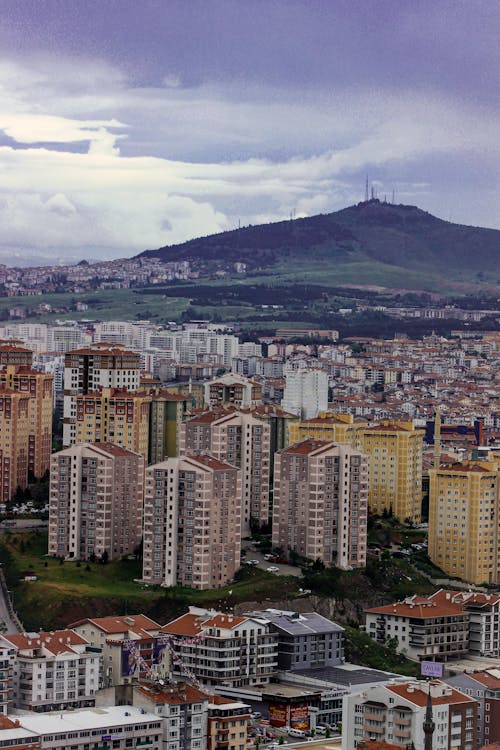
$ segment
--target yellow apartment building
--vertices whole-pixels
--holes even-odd
[[[451,576],[456,576],[470,583],[479,584],[485,583],[498,584],[500,579],[498,550],[500,541],[499,524],[500,488],[500,458],[493,458],[488,461],[469,461],[429,470],[430,483],[429,498],[429,529],[428,544],[429,556],[433,562]]]

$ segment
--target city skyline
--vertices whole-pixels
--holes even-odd
[[[500,228],[495,164],[498,159],[497,128],[498,11],[493,4],[419,3],[417,8],[386,0],[374,8],[364,0],[332,3],[215,1],[210,3],[146,2],[140,7],[128,1],[74,2],[4,1],[0,29],[0,82],[3,104],[0,116],[0,217],[4,223],[0,262],[12,263],[128,257],[142,250],[245,225],[333,211],[363,199],[366,174],[382,198],[415,204],[449,221]]]

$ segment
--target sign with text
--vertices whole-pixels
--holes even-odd
[[[441,678],[443,675],[443,669],[444,665],[440,662],[422,661],[421,664],[421,676],[436,677]]]

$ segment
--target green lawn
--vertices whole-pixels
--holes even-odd
[[[164,588],[144,585],[137,581],[141,576],[141,562],[135,559],[114,561],[107,564],[64,561],[47,557],[47,532],[8,533],[0,538],[0,560],[6,572],[9,587],[14,591],[15,606],[26,629],[55,629],[86,616],[100,616],[130,612],[145,612],[161,623],[186,610],[189,604],[227,609],[240,602],[273,599],[285,595],[292,598],[299,593],[300,580],[296,578],[279,578],[263,570],[244,566],[237,576],[238,580],[220,589],[200,591],[180,587]],[[35,571],[38,581],[24,582],[21,575],[28,570]]]

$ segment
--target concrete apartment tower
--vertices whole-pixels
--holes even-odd
[[[324,370],[316,369],[286,367],[284,372],[285,376],[285,385],[284,396],[281,404],[284,410],[299,416],[303,419],[310,419],[327,410],[328,406],[328,375]]]
[[[180,454],[190,453],[201,454],[206,453],[241,470],[242,496],[242,510],[241,515],[243,536],[249,532],[251,520],[260,526],[270,521],[269,493],[271,456],[270,449],[270,439],[271,429],[269,423],[255,417],[247,411],[215,409],[200,413],[181,425],[180,438]]]
[[[148,467],[146,473],[144,513],[143,581],[166,586],[183,585],[198,589],[219,588],[232,579],[240,566],[241,520],[241,475],[237,468],[208,455],[183,455]]]
[[[430,559],[449,575],[458,577],[467,582],[477,584],[498,584],[500,580],[500,452],[487,461],[467,461],[429,470],[430,485],[429,490],[429,525],[428,548]]]
[[[286,552],[293,550],[303,557],[313,560],[319,559],[327,566],[335,565],[344,569],[363,567],[366,561],[367,507],[368,458],[348,445],[308,439],[277,453],[275,459],[273,525],[272,540],[274,547],[280,547]]]
[[[70,351],[65,356],[64,380],[63,427],[63,445],[66,447],[75,443],[76,419],[77,414],[76,403],[76,396],[90,394],[103,388],[120,389],[125,389],[129,392],[134,392],[138,390],[140,385],[140,354],[126,350],[123,346],[116,344],[97,343],[85,348]]]
[[[110,560],[133,553],[140,543],[142,534],[142,512],[144,481],[144,460],[142,456],[112,444],[106,443],[72,446],[52,455],[51,463],[49,514],[49,555],[85,561],[95,555],[98,559],[105,553]]]

